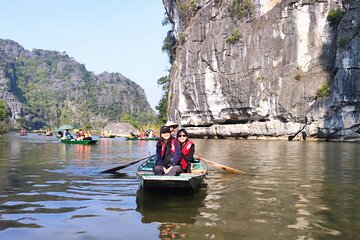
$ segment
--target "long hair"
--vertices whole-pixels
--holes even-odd
[[[179,130],[178,129],[177,135],[177,139],[182,131],[183,134],[184,133],[189,139],[189,135],[187,131],[185,131],[187,130],[183,128]]]

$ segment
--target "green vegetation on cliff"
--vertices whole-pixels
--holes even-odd
[[[230,2],[229,11],[231,16],[236,19],[241,20],[245,18],[249,18],[252,17],[255,12],[255,6],[252,0],[232,0],[231,4]]]
[[[342,9],[338,8],[336,9],[331,9],[328,14],[327,19],[330,23],[330,25],[336,28],[339,24],[344,15],[345,12]]]
[[[4,100],[0,100],[0,134],[2,134],[6,131],[6,127],[5,120],[7,119],[8,115],[7,105],[5,101]]]
[[[164,124],[167,120],[167,110],[168,104],[169,86],[169,80],[167,76],[164,76],[157,80],[158,85],[162,87],[162,91],[163,93],[162,97],[159,102],[160,103],[156,106],[156,110],[158,110],[159,111],[158,116],[158,122]]]
[[[104,72],[98,75],[86,70],[85,66],[77,62],[66,54],[55,51],[39,50],[27,51],[13,41],[0,39],[0,56],[3,60],[0,66],[0,75],[1,83],[0,98],[8,100],[9,108],[13,115],[16,115],[17,122],[23,127],[30,129],[53,128],[63,124],[72,124],[76,126],[90,125],[94,128],[100,128],[104,126],[110,121],[119,121],[123,115],[129,114],[141,122],[145,123],[156,117],[146,98],[144,91],[140,86],[118,73],[110,73]],[[17,105],[22,109],[19,113]]]

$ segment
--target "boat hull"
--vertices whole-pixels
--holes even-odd
[[[157,138],[145,138],[131,137],[126,137],[126,140],[135,140],[150,141],[156,141],[159,139]]]
[[[141,187],[145,189],[167,189],[190,190],[197,190],[205,178],[207,174],[207,168],[203,163],[199,161],[191,163],[192,171],[191,173],[183,173],[178,176],[154,175],[153,171],[153,167],[156,161],[156,157],[150,158],[139,167],[137,172],[137,176],[140,182]]]
[[[98,140],[82,140],[66,139],[61,139],[61,142],[67,144],[74,144],[89,145],[96,144]]]
[[[113,135],[108,135],[110,136],[100,136],[100,138],[115,138],[117,136]]]

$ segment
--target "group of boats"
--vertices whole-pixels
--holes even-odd
[[[188,173],[182,173],[177,176],[159,175],[155,175],[153,171],[156,161],[156,156],[151,156],[144,159],[140,159],[144,162],[137,168],[137,172],[136,174],[140,182],[140,186],[144,189],[165,189],[188,190],[194,191],[199,188],[205,178],[207,174],[207,168],[205,164],[201,161],[196,159],[191,163],[191,171]],[[68,139],[60,138],[61,143],[68,144],[73,144],[90,145],[95,144],[99,141],[96,139],[88,140],[84,140]],[[137,141],[141,140],[150,141],[155,141],[159,139],[156,137],[138,137],[134,136],[132,137],[126,137],[126,140],[133,140]],[[115,134],[110,136],[100,136],[103,137],[114,138]],[[130,165],[140,161],[135,161],[135,162],[126,165]],[[19,131],[20,134],[26,134],[28,133],[23,133]],[[48,133],[46,136],[50,136]],[[121,165],[119,169],[122,169]]]
[[[205,164],[201,161],[196,159],[191,163],[191,171],[188,173],[182,173],[177,176],[159,175],[155,175],[153,171],[156,161],[156,156],[151,156],[144,159],[144,161],[137,169],[137,176],[140,182],[140,186],[144,189],[169,189],[182,190],[189,191],[187,190],[195,191],[198,189],[205,178],[207,174],[207,168]],[[72,144],[78,144],[87,145],[94,144],[99,140],[83,140],[65,139],[61,139],[61,143]],[[132,163],[125,165],[125,167],[132,165]],[[135,139],[138,140],[146,140],[144,139]],[[121,165],[118,169],[122,169]],[[129,140],[136,140],[134,139],[126,139]],[[133,163],[139,162],[138,160]]]
[[[158,139],[158,137],[126,137],[127,140],[133,140],[137,141],[137,140],[152,141],[157,141]]]
[[[69,139],[65,139],[61,138],[60,140],[62,143],[69,144],[80,144],[85,145],[96,144],[98,140],[94,139],[90,140],[83,140]],[[140,140],[151,141],[155,141],[159,139],[154,137],[152,138],[146,138],[130,137],[126,137],[126,140],[133,140],[137,141]],[[113,137],[99,137],[102,138],[115,138],[115,134]]]
[[[89,140],[84,140],[68,139],[60,139],[61,143],[70,144],[76,144],[87,145],[96,144],[98,140],[93,139]]]

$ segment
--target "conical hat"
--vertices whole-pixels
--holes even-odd
[[[180,125],[176,123],[171,121],[167,121],[165,125],[166,126],[176,128]]]

